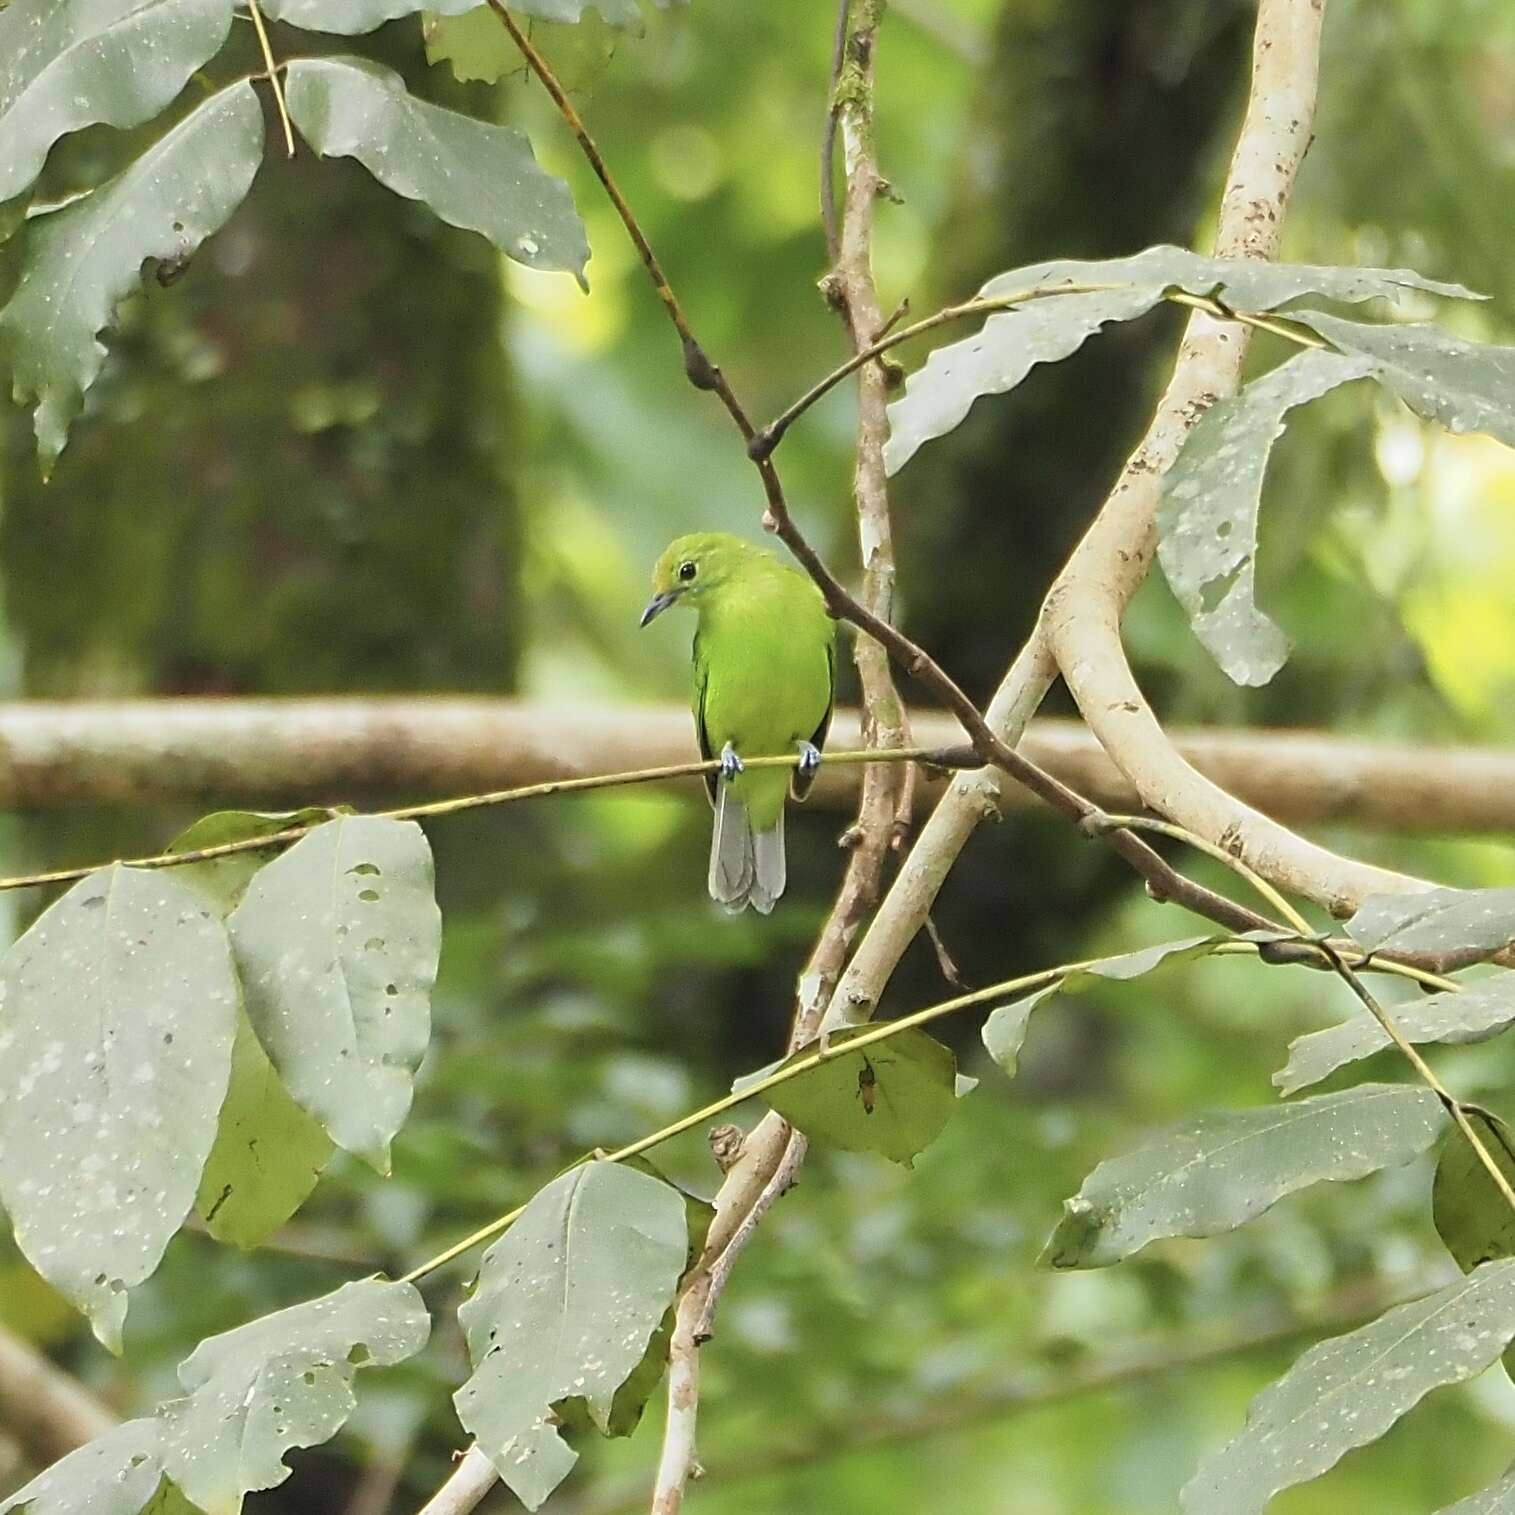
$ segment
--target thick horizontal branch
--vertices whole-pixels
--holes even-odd
[[[698,757],[684,706],[559,706],[491,699],[402,697],[377,699],[191,700],[0,704],[0,809],[25,810],[156,800],[256,805],[330,803],[377,792],[420,797],[493,789],[614,770],[669,765]],[[1302,732],[1206,729],[1171,733],[1178,750],[1199,772],[1255,809],[1288,824],[1342,822],[1394,831],[1469,833],[1515,831],[1515,750],[1413,747]],[[1034,721],[1021,747],[1033,761],[1108,810],[1137,809],[1136,792],[1079,722]],[[861,770],[841,767],[821,771],[814,793],[823,803],[852,803]],[[963,741],[952,718],[922,714],[915,720],[917,744],[934,748]],[[856,711],[839,712],[831,742],[839,751],[860,745]],[[1005,785],[1001,802],[1030,809],[1036,801],[1015,786]]]
[[[0,1432],[8,1433],[23,1449],[29,1462],[39,1467],[49,1465],[85,1443],[110,1431],[117,1424],[116,1417],[86,1386],[59,1368],[27,1341],[0,1326]]]

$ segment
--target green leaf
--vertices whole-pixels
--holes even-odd
[[[493,14],[477,0],[264,0],[263,9],[267,16],[309,29],[344,35],[354,35],[374,30],[388,21],[423,11],[430,17],[457,17],[466,14],[473,20],[487,19],[509,46],[508,35]],[[553,22],[578,23],[587,11],[595,9],[608,24],[621,27],[639,27],[643,16],[635,0],[513,0],[510,9],[515,15]],[[688,0],[654,0],[661,9]],[[461,74],[460,78],[486,76]]]
[[[294,60],[288,67],[287,100],[291,116],[313,148],[323,156],[353,156],[394,193],[426,204],[446,223],[481,233],[510,258],[529,267],[572,272],[582,285],[589,252],[586,236],[566,184],[539,169],[526,136],[513,128],[491,124],[415,99],[395,72],[356,57]]]
[[[209,1515],[237,1515],[244,1493],[276,1487],[290,1475],[281,1458],[287,1449],[323,1444],[344,1424],[355,1403],[351,1382],[359,1365],[389,1366],[419,1352],[429,1335],[429,1317],[419,1293],[411,1284],[369,1279],[347,1284],[329,1295],[288,1308],[202,1342],[179,1367],[179,1379],[188,1396],[162,1406],[163,1466],[187,1497]]]
[[[0,13],[0,203],[19,195],[36,179],[53,144],[61,137],[97,123],[123,128],[139,125],[169,105],[196,70],[219,50],[231,29],[232,0],[15,0]]]
[[[1064,1207],[1065,1213],[1044,1249],[1041,1261],[1055,1268],[1099,1267],[1117,1262],[1157,1239],[1176,1236],[1205,1237],[1234,1229],[1291,1193],[1319,1182],[1349,1180],[1405,1163],[1432,1145],[1447,1122],[1438,1098],[1428,1090],[1405,1086],[1367,1084],[1292,1104],[1198,1115],[1135,1151],[1101,1163]]]
[[[294,1102],[267,1058],[245,1014],[238,1014],[229,1086],[213,1146],[204,1166],[195,1207],[215,1239],[243,1248],[255,1248],[289,1219],[313,1190],[335,1147],[320,1125]]]
[[[228,1084],[238,995],[225,929],[196,896],[165,874],[114,865],[81,881],[42,915],[0,961],[0,1196],[14,1223],[18,1243],[37,1271],[90,1316],[95,1334],[117,1351],[130,1288],[148,1278],[192,1203]]]
[[[1515,1214],[1461,1130],[1455,1127],[1446,1132],[1432,1187],[1432,1212],[1436,1231],[1463,1272],[1470,1272],[1483,1262],[1515,1256]],[[1515,1184],[1515,1135],[1503,1120],[1485,1109],[1465,1107],[1470,1122],[1506,1179]]]
[[[422,15],[422,29],[427,62],[434,66],[446,61],[459,82],[477,81],[492,84],[525,66],[520,52],[494,12],[485,5],[458,15],[447,15],[429,10]]]
[[[307,29],[343,35],[355,35],[372,31],[389,21],[425,10],[441,15],[453,16],[477,8],[481,0],[263,0],[262,9],[267,17]]]
[[[26,1515],[138,1515],[154,1496],[160,1482],[159,1423],[154,1417],[129,1421],[67,1454],[0,1505],[0,1515],[24,1511]]]
[[[1456,433],[1483,432],[1515,447],[1515,348],[1470,342],[1428,324],[1368,325],[1317,312],[1300,311],[1295,318],[1313,328],[1347,356],[1365,362],[1370,373],[1420,415],[1436,421]]]
[[[996,1008],[986,1019],[980,1035],[991,1057],[1011,1077],[1018,1071],[1018,1058],[1033,1010],[1046,999],[1061,991],[1078,991],[1099,980],[1125,981],[1140,977],[1169,962],[1183,962],[1211,954],[1222,937],[1193,937],[1155,945],[1094,962],[1017,1000]]]
[[[1003,273],[984,286],[977,298],[988,299],[1070,285],[1107,287],[1032,300],[1014,309],[989,316],[978,334],[933,350],[924,367],[909,377],[904,396],[889,407],[891,435],[884,454],[889,473],[898,472],[924,443],[957,427],[980,395],[1005,393],[1018,385],[1036,364],[1068,357],[1106,323],[1134,319],[1156,306],[1171,289],[1221,297],[1233,310],[1267,312],[1309,293],[1351,303],[1416,289],[1456,298],[1476,298],[1461,286],[1426,280],[1410,271],[1261,263],[1203,257],[1176,247],[1156,246],[1130,257],[1110,260],[1055,260]]]
[[[1500,1480],[1482,1491],[1441,1510],[1437,1515],[1515,1515],[1515,1469],[1511,1469]]]
[[[490,1458],[505,1482],[529,1509],[536,1509],[569,1472],[578,1456],[559,1435],[553,1406],[579,1400],[595,1426],[609,1430],[618,1389],[643,1365],[650,1343],[671,1305],[689,1253],[684,1199],[669,1185],[621,1165],[590,1161],[562,1175],[536,1194],[514,1225],[485,1253],[474,1295],[459,1310],[475,1372],[454,1398],[460,1420]]]
[[[97,335],[109,325],[121,300],[137,286],[145,259],[184,260],[223,225],[244,198],[261,159],[264,131],[261,109],[252,85],[244,80],[210,97],[109,183],[58,210],[32,219],[18,285],[0,314],[0,343],[12,365],[14,398],[21,404],[37,401],[34,423],[44,473],[55,463],[86,392],[98,377],[106,352]]]
[[[1262,482],[1273,443],[1283,432],[1286,411],[1371,372],[1366,361],[1318,349],[1298,354],[1231,397],[1219,400],[1194,428],[1162,483],[1163,498],[1158,512],[1159,558],[1170,586],[1189,618],[1195,634],[1234,683],[1250,687],[1266,684],[1287,660],[1289,642],[1277,625],[1257,608],[1253,595]]]
[[[1326,1473],[1349,1450],[1375,1441],[1433,1388],[1468,1380],[1491,1364],[1515,1334],[1515,1260],[1488,1263],[1469,1276],[1423,1298],[1391,1310],[1367,1326],[1309,1349],[1284,1376],[1252,1401],[1243,1432],[1203,1464],[1182,1493],[1185,1515],[1257,1515],[1276,1493]]]
[[[1515,1022],[1515,978],[1503,976],[1474,984],[1459,992],[1445,991],[1388,1008],[1388,1013],[1409,1041],[1418,1044],[1434,1042],[1456,1044],[1478,1042],[1497,1035]],[[1285,1096],[1323,1079],[1347,1063],[1363,1059],[1391,1045],[1391,1039],[1372,1015],[1363,1013],[1336,1026],[1299,1037],[1290,1044],[1288,1064],[1273,1076],[1274,1083]]]
[[[956,1062],[951,1050],[919,1029],[910,1029],[851,1053],[843,1050],[852,1039],[867,1033],[868,1027],[851,1027],[830,1036],[828,1060],[762,1095],[772,1108],[811,1138],[850,1150],[877,1152],[906,1166],[941,1133],[956,1103]],[[813,1056],[820,1044],[812,1042],[778,1065],[782,1069]]]
[[[390,1141],[410,1109],[413,1075],[427,1048],[430,1018],[429,1000],[440,952],[441,922],[434,896],[432,858],[423,832],[412,822],[357,815],[332,819],[311,832],[256,874],[228,923],[253,1028],[286,1086],[300,1107],[320,1121],[338,1145],[387,1172]]]
[[[328,807],[307,807],[296,811],[276,812],[219,811],[201,818],[176,838],[165,850],[171,854],[180,854],[276,834],[301,826],[314,827],[340,813]],[[227,917],[241,898],[253,875],[286,843],[274,843],[268,850],[256,849],[182,866],[175,870],[175,876],[203,895],[220,916]]]
[[[1474,890],[1440,888],[1405,894],[1370,895],[1345,925],[1355,942],[1372,951],[1475,953],[1489,957],[1515,940],[1515,887]]]

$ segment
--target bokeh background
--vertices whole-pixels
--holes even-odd
[[[53,482],[38,482],[25,416],[0,416],[0,683],[14,697],[474,691],[582,703],[683,697],[688,625],[635,629],[651,559],[671,535],[706,526],[756,533],[761,498],[721,413],[684,384],[671,334],[613,217],[543,98],[520,76],[465,88],[423,62],[415,17],[359,42],[434,97],[528,127],[542,161],[571,182],[590,227],[592,290],[519,268],[375,187],[353,163],[269,160],[247,204],[174,288],[135,298]],[[1063,999],[1036,1020],[1014,1085],[986,1064],[971,1024],[947,1028],[979,1086],[914,1170],[818,1151],[740,1264],[706,1356],[698,1513],[931,1510],[1009,1515],[1153,1515],[1322,1323],[1339,1330],[1452,1270],[1431,1232],[1424,1168],[1294,1198],[1227,1239],[1160,1245],[1114,1271],[1055,1277],[1033,1266],[1061,1203],[1098,1159],[1196,1106],[1266,1102],[1288,1038],[1346,1014],[1345,991],[1311,974],[1220,960]],[[586,1146],[617,1144],[722,1091],[781,1045],[797,972],[839,874],[838,814],[812,808],[791,820],[791,892],[771,919],[719,917],[702,892],[708,813],[691,796],[640,791],[455,818],[431,826],[446,933],[434,1041],[388,1182],[341,1158],[278,1244],[247,1257],[185,1233],[133,1304],[124,1359],[111,1361],[5,1244],[0,1245],[0,1321],[42,1345],[125,1413],[171,1390],[174,1364],[200,1338],[374,1268],[405,1266],[522,1198]],[[923,313],[1019,262],[1128,252],[1163,239],[1204,247],[1243,98],[1254,6],[1244,0],[894,0],[878,58],[882,166],[903,199],[881,209],[876,262],[883,298]],[[1486,439],[1441,435],[1359,385],[1296,417],[1269,478],[1259,592],[1297,647],[1270,688],[1238,691],[1212,667],[1157,578],[1132,607],[1127,638],[1144,685],[1171,722],[1301,726],[1420,742],[1515,743],[1515,456]],[[759,416],[777,410],[843,354],[841,327],[821,303],[816,161],[833,23],[818,0],[695,1],[631,37],[596,27],[537,31],[616,167],[704,340]],[[1473,335],[1510,341],[1515,315],[1515,8],[1506,0],[1331,0],[1317,138],[1288,223],[1287,256],[1306,261],[1404,263],[1493,297],[1449,318]],[[987,697],[1030,624],[1041,593],[1141,429],[1174,347],[1176,311],[1115,330],[922,453],[894,490],[903,621],[976,696]],[[1190,931],[1060,823],[1021,817],[977,835],[947,886],[935,919],[969,984]],[[430,1284],[440,1324],[418,1363],[367,1379],[352,1427],[250,1511],[404,1511],[442,1480],[459,1437],[448,1396],[464,1375],[457,1269]],[[1515,1394],[1500,1369],[1424,1403],[1382,1442],[1274,1506],[1283,1515],[1361,1508],[1420,1515],[1486,1483],[1515,1456]],[[850,572],[850,399],[839,392],[792,433],[783,454],[792,503],[808,531]],[[19,816],[3,821],[7,870],[156,848],[193,816],[167,808]],[[1462,884],[1515,883],[1504,841],[1321,832],[1328,843]],[[632,1441],[592,1447],[549,1511],[583,1515],[638,1508],[658,1440],[657,1403]],[[1447,1079],[1473,1098],[1510,1086],[1513,1052],[1499,1043],[1444,1054]],[[121,142],[99,132],[53,155],[50,190],[94,180]],[[947,993],[933,954],[918,942],[888,992],[889,1014]],[[668,1164],[708,1193],[716,1177],[697,1136]],[[42,902],[5,896],[10,933]],[[0,1442],[0,1488],[26,1476]]]

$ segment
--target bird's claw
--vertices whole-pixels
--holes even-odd
[[[744,772],[745,765],[729,742],[723,748],[720,758],[720,777],[729,783]]]
[[[819,769],[822,759],[821,750],[812,742],[806,740],[798,744],[798,761],[796,766],[798,775],[806,780],[812,778]]]

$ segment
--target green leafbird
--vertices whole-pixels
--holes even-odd
[[[693,711],[701,753],[708,759],[719,754],[722,768],[706,780],[715,815],[708,881],[710,895],[734,914],[749,904],[766,915],[786,887],[783,823],[786,795],[806,796],[818,767],[833,708],[835,626],[820,593],[808,577],[758,547],[725,533],[699,533],[675,539],[659,559],[653,573],[653,595],[640,620],[644,627],[672,604],[695,608],[699,619],[693,645]],[[745,769],[741,758],[795,753],[801,756],[796,768]]]

